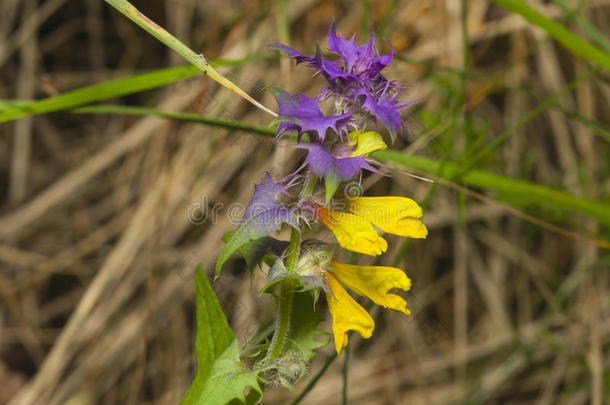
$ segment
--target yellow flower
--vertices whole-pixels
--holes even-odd
[[[425,238],[428,232],[425,226],[419,219],[422,215],[422,208],[410,198],[387,196],[385,197],[359,197],[346,200],[346,208],[350,213],[331,210],[316,204],[314,208],[319,219],[333,232],[339,243],[343,248],[356,252],[375,256],[384,253],[387,249],[387,242],[377,234],[372,225],[388,233],[415,238]]]
[[[364,338],[370,338],[374,329],[374,322],[372,318],[365,309],[360,306],[345,290],[333,276],[328,273],[326,275],[326,282],[332,294],[325,292],[330,312],[333,319],[332,329],[335,342],[335,346],[338,356],[341,351],[348,343],[348,330],[355,330]]]
[[[335,277],[339,281],[350,289],[362,296],[366,296],[378,305],[390,308],[404,313],[410,315],[406,301],[398,295],[388,293],[389,289],[398,288],[408,292],[411,286],[411,281],[402,270],[393,267],[383,266],[361,266],[342,263],[330,260],[329,264],[330,270]]]
[[[353,157],[365,155],[368,155],[373,152],[379,150],[383,150],[387,148],[387,144],[383,140],[381,135],[375,132],[371,131],[365,132],[354,131],[348,134],[349,144],[353,146],[355,145],[356,149],[348,157]]]
[[[346,209],[354,214],[362,217],[369,221],[384,232],[414,238],[425,238],[428,232],[424,224],[418,219],[422,217],[422,209],[416,202],[411,199],[404,197],[385,196],[381,197],[357,197],[346,201]]]
[[[334,234],[341,246],[349,250],[374,256],[379,255],[387,250],[387,242],[379,236],[371,224],[365,219],[359,216],[347,213],[331,210],[323,207],[319,205],[315,205],[315,211],[318,217]]]
[[[336,350],[338,355],[348,342],[347,331],[352,330],[357,331],[364,338],[370,338],[374,329],[374,322],[366,310],[359,305],[342,287],[341,283],[360,295],[368,297],[375,303],[411,315],[406,306],[406,301],[397,295],[388,293],[389,289],[398,288],[406,291],[410,289],[411,283],[409,279],[403,271],[397,268],[382,266],[360,266],[330,261],[327,266],[326,283],[331,293],[325,292],[333,322],[332,327]]]

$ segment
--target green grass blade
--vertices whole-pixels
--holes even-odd
[[[202,124],[253,133],[270,136],[275,135],[276,131],[274,129],[263,126],[245,123],[237,121],[227,120],[202,116],[197,114],[165,111],[152,108],[117,105],[94,105],[77,108],[70,111],[78,113],[101,114],[120,114],[129,115],[156,116],[176,120]]]
[[[565,0],[551,0],[560,7],[561,7],[567,18],[573,19],[578,26],[600,47],[607,53],[610,53],[610,40],[608,40],[607,35],[603,33],[597,28],[586,18],[579,12],[580,10],[569,7]]]
[[[193,77],[201,74],[200,70],[194,66],[187,65],[179,67],[163,69],[109,81],[85,87],[44,99],[35,101],[15,100],[6,100],[0,101],[0,123],[31,115],[53,112],[69,109],[110,98],[122,96],[162,86],[179,80]],[[235,66],[255,60],[269,59],[270,57],[252,56],[233,60],[221,60],[208,62],[211,66],[218,67]]]
[[[561,209],[593,218],[603,224],[610,226],[610,203],[579,197],[544,186],[530,183],[526,181],[513,179],[480,170],[470,170],[460,178],[460,182],[469,186],[495,191],[511,198],[511,202],[517,200],[522,204],[533,205],[550,209]],[[453,179],[456,174],[462,171],[461,165],[453,162],[442,162],[443,168],[439,170],[441,163],[419,156],[407,155],[399,151],[391,150],[375,152],[374,157],[383,162],[390,162],[437,176],[444,179]]]
[[[179,80],[199,75],[198,69],[189,65],[175,68],[165,69],[110,81],[86,87],[37,101],[28,102],[22,105],[0,111],[0,122],[10,121],[24,116],[59,111],[87,104],[101,100],[125,95],[149,89]]]
[[[610,55],[587,42],[558,23],[546,17],[520,0],[492,0],[496,3],[510,11],[520,15],[531,23],[543,29],[552,37],[573,53],[582,57],[590,61],[598,64],[608,70],[610,70]]]
[[[242,97],[257,107],[273,116],[278,115],[264,106],[252,98],[244,91],[219,73],[206,61],[202,54],[197,54],[184,44],[164,29],[148,18],[137,9],[127,0],[104,0],[128,18],[141,27],[161,42],[173,50],[212,79],[233,92]]]

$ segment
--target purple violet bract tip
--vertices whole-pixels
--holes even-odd
[[[396,100],[400,86],[384,77],[380,72],[392,61],[395,51],[390,45],[391,53],[381,55],[375,45],[375,38],[372,33],[363,45],[356,45],[354,35],[348,40],[337,34],[333,23],[329,30],[327,39],[330,52],[338,56],[338,60],[332,61],[323,58],[318,47],[315,56],[308,56],[286,45],[272,44],[271,46],[295,58],[297,64],[305,63],[315,70],[314,75],[320,74],[328,81],[328,85],[314,100],[301,95],[297,98],[286,93],[279,97],[274,93],[280,107],[280,125],[276,136],[276,140],[286,132],[297,131],[299,136],[308,131],[317,133],[319,141],[324,141],[325,132],[329,127],[339,133],[348,125],[354,125],[355,116],[360,118],[359,128],[364,131],[368,128],[377,129],[377,121],[387,128],[393,141],[397,134],[401,134],[405,124],[399,112],[414,103],[402,103]],[[337,100],[344,100],[339,111],[340,115],[324,117],[319,108],[319,101],[332,96]],[[290,101],[286,100],[287,96],[293,97]]]

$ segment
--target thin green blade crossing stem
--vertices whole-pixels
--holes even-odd
[[[206,61],[202,54],[197,54],[163,28],[158,25],[143,14],[130,3],[126,0],[104,0],[134,22],[185,59],[221,85],[234,92],[257,107],[273,116],[278,115],[252,98],[244,91],[219,73]]]

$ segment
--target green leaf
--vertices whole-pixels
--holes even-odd
[[[327,345],[330,341],[328,333],[317,329],[317,327],[323,318],[319,310],[315,305],[315,300],[313,296],[310,292],[305,292],[301,293],[295,293],[293,300],[293,304],[289,338],[285,350],[298,352],[302,360],[307,364],[315,355],[314,351]],[[327,337],[327,339],[320,339],[321,335]]]
[[[541,28],[565,47],[573,53],[598,64],[608,70],[610,70],[610,55],[587,42],[558,23],[548,18],[529,6],[522,0],[493,0],[494,2],[511,11],[520,15],[533,24]]]
[[[216,277],[218,277],[223,266],[230,256],[251,241],[264,237],[275,231],[279,230],[283,222],[281,221],[269,220],[269,210],[259,212],[238,226],[235,232],[226,243],[216,263]]]
[[[205,273],[200,265],[195,272],[196,294],[196,317],[197,329],[195,347],[197,362],[197,372],[190,388],[181,404],[186,405],[202,403],[198,399],[207,381],[213,375],[215,363],[236,340]]]
[[[186,397],[182,405],[192,404],[197,405],[224,405],[236,399],[242,403],[246,403],[246,399],[245,390],[249,387],[257,393],[259,398],[262,396],[262,390],[258,381],[258,375],[259,371],[250,370],[243,365],[240,359],[239,344],[237,340],[233,340],[230,345],[213,364],[210,371],[209,377],[192,402],[186,402]],[[251,395],[248,395],[250,403]]]
[[[261,263],[266,255],[272,253],[280,256],[284,249],[288,247],[288,242],[284,241],[281,241],[269,236],[266,236],[261,238],[253,240],[238,248],[237,250],[245,259],[248,270],[252,271],[255,267]],[[223,242],[227,243],[235,234],[236,230],[232,230],[225,233],[222,238]]]

